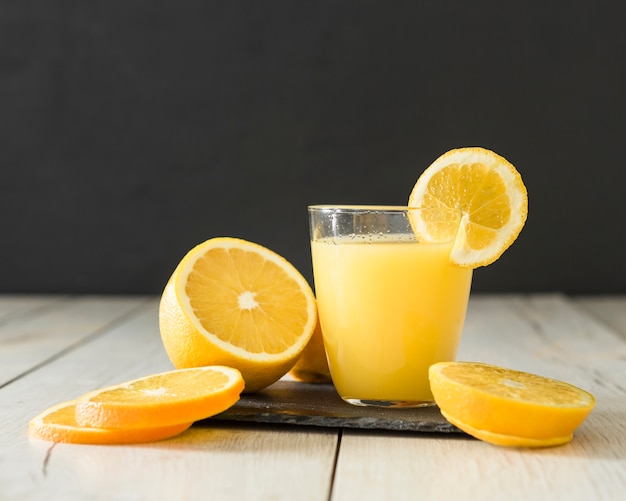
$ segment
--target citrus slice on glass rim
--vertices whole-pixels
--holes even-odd
[[[462,267],[475,268],[492,264],[515,241],[526,221],[528,209],[527,191],[520,174],[510,162],[492,151],[477,146],[451,150],[436,159],[419,177],[409,197],[408,206],[413,207],[423,207],[435,209],[450,208],[461,210],[461,219],[450,258],[453,263]],[[430,241],[442,240],[440,233],[441,226],[439,221],[429,220],[428,215],[437,213],[420,212],[412,223],[418,237]]]

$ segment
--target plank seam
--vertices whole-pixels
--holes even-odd
[[[96,329],[92,332],[74,343],[66,347],[49,357],[36,364],[25,371],[8,380],[0,385],[0,389],[5,387],[34,372],[47,365],[74,351],[80,347],[94,340],[127,321],[130,318],[136,315],[139,311],[148,307],[154,298],[147,298],[128,311],[104,325]]]
[[[338,432],[337,444],[331,472],[331,479],[327,499],[331,501],[333,496],[334,486],[337,473],[337,469],[342,440],[343,432],[343,428],[340,428]]]

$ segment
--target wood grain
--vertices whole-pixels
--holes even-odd
[[[158,336],[157,298],[60,298],[44,304],[15,297],[12,305],[22,302],[22,313],[12,313],[0,323],[0,334],[14,343],[0,344],[4,386],[0,387],[0,500],[159,500],[250,499],[333,501],[393,499],[568,500],[623,500],[626,484],[626,297],[576,298],[553,294],[541,295],[472,296],[460,351],[459,359],[485,361],[565,380],[591,391],[598,401],[595,409],[567,446],[538,450],[500,448],[461,435],[325,428],[273,424],[201,422],[174,439],[136,446],[84,446],[55,444],[27,438],[27,421],[48,406],[99,387],[172,368]],[[10,311],[11,297],[0,298],[0,311]]]
[[[57,295],[30,295],[26,294],[20,295],[16,295],[0,294],[0,322],[4,323],[8,318],[51,306],[67,298],[67,296]]]
[[[582,297],[575,299],[575,304],[586,312],[602,321],[614,329],[618,333],[626,339],[626,295],[618,296],[604,296]]]
[[[161,343],[158,330],[157,301],[152,301],[137,309],[134,301],[127,301],[133,311],[120,323],[112,324],[99,335],[88,339],[75,349],[67,352],[0,389],[0,500],[19,499],[126,499],[325,499],[329,492],[338,434],[336,430],[326,431],[305,428],[208,425],[196,426],[182,435],[170,440],[137,446],[91,446],[48,443],[26,437],[28,420],[52,404],[74,398],[93,389],[172,368]],[[106,300],[99,306],[89,303],[94,316],[108,305]],[[33,346],[33,353],[41,351]]]
[[[56,308],[47,307],[33,307],[28,314],[12,315],[0,324],[0,386],[41,364],[91,336],[96,335],[108,325],[118,320],[142,303],[146,299],[130,298],[102,298],[86,296],[69,301],[59,301],[55,303]],[[17,301],[25,310],[27,301],[21,299]],[[13,303],[9,298],[1,302],[5,305]],[[35,302],[38,306],[42,303]]]

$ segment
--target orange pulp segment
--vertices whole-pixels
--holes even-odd
[[[145,377],[117,385],[111,386],[88,393],[77,399],[75,413],[76,420],[79,425],[103,428],[137,429],[172,426],[207,418],[226,410],[237,402],[244,387],[244,382],[238,370],[228,367],[213,366],[198,368],[175,370]]]

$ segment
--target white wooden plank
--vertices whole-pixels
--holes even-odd
[[[607,500],[618,500],[624,497],[623,441],[621,445],[622,456],[617,456],[620,447],[616,446],[606,449],[604,443],[597,444],[588,436],[577,437],[575,442],[556,448],[536,450],[504,449],[471,439],[448,438],[400,435],[395,436],[349,431],[342,437],[341,450],[332,501],[361,499],[366,500],[388,499],[401,500],[426,499],[430,501],[445,500],[500,500],[514,501],[567,499],[585,501],[600,499]]]
[[[66,299],[68,296],[56,295],[40,295],[18,294],[0,294],[0,323],[9,318],[18,315],[22,315],[43,308],[48,307]]]
[[[574,441],[561,447],[539,450],[521,450],[496,447],[476,440],[447,437],[428,438],[398,434],[394,436],[351,431],[343,433],[332,500],[360,499],[476,499],[487,500],[620,499],[626,489],[626,406],[626,343],[610,328],[583,313],[561,296],[472,297],[459,359],[477,360],[534,372],[571,382],[591,391],[597,398],[596,409],[577,431]]]
[[[326,501],[328,494],[337,434],[315,429],[305,431],[291,427],[263,427],[251,425],[244,427],[216,425],[211,427],[193,427],[178,437],[164,441],[134,446],[82,446],[59,444],[52,448],[45,470],[42,465],[51,448],[43,443],[30,444],[31,454],[36,457],[29,474],[36,475],[33,482],[21,474],[19,479],[11,479],[11,499],[30,500],[38,499],[55,500],[179,500],[191,501],[200,500],[297,500]]]
[[[626,339],[626,295],[619,295],[617,296],[605,296],[583,297],[575,298],[574,301],[576,305],[604,322],[610,326]]]
[[[337,441],[337,432],[317,429],[232,425],[196,425],[180,436],[166,441],[134,446],[97,446],[54,444],[27,438],[27,423],[30,418],[54,403],[74,398],[92,389],[172,368],[160,341],[156,300],[136,315],[69,353],[0,389],[0,486],[6,499],[35,500],[93,500],[178,499],[184,500],[227,499],[285,499],[326,500],[329,492]]]
[[[32,310],[27,314],[10,316],[0,323],[0,387],[34,367],[56,356],[73,345],[96,333],[107,325],[116,321],[146,301],[146,297],[107,297],[85,296],[73,299],[58,301],[48,307]]]

